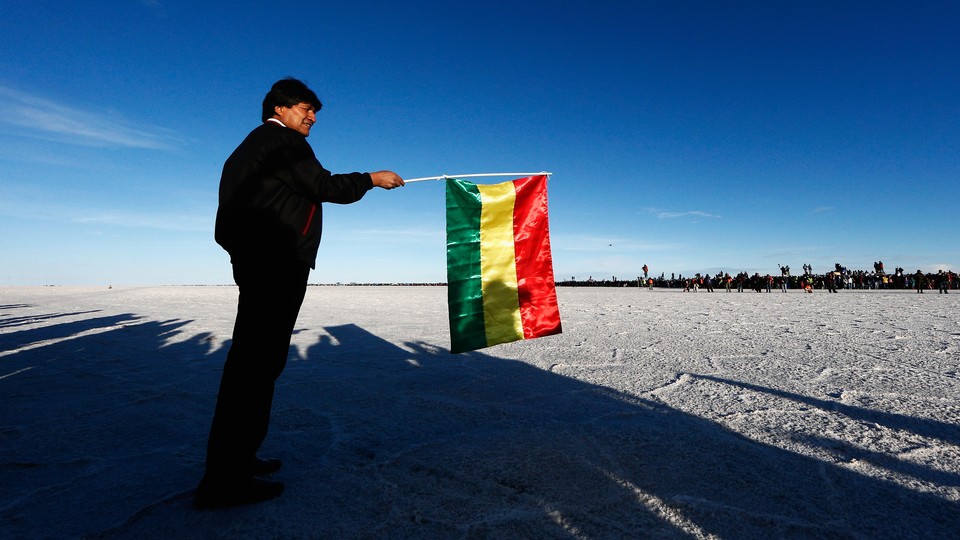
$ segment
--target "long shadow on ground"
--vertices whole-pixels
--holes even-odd
[[[320,530],[334,534],[366,533],[392,535],[531,537],[553,536],[620,537],[715,535],[726,538],[815,537],[938,537],[960,526],[960,505],[823,462],[749,440],[712,422],[636,396],[547,372],[519,361],[503,360],[482,352],[453,356],[428,344],[413,342],[399,348],[353,325],[326,329],[336,346],[321,340],[297,367],[310,374],[291,378],[286,408],[294,417],[304,403],[315,402],[329,424],[315,449],[319,463],[304,462],[310,480],[292,500],[315,501],[362,488],[364,496],[348,495],[328,507]],[[320,435],[306,428],[304,439]],[[295,446],[299,432],[287,444]]]
[[[225,349],[205,334],[172,343],[184,321],[141,322],[3,357],[3,373],[20,373],[0,381],[0,434],[1,536],[21,537],[212,538],[648,538],[720,537],[725,538],[950,538],[960,526],[960,504],[750,440],[709,421],[626,393],[568,378],[485,352],[455,355],[426,342],[410,342],[397,346],[353,325],[326,328],[302,357],[294,354],[279,384],[272,428],[264,451],[284,459],[285,495],[265,504],[217,512],[197,512],[190,509],[190,493],[202,471],[203,448]]]

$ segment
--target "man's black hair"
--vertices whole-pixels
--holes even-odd
[[[322,104],[316,94],[302,82],[293,78],[285,78],[275,83],[265,97],[262,106],[262,122],[274,116],[276,106],[286,107],[291,107],[299,103],[307,103],[312,105],[317,112],[322,108]]]

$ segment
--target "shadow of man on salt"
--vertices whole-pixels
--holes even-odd
[[[434,537],[488,535],[503,537],[644,536],[654,531],[663,536],[769,537],[773,536],[842,537],[857,533],[886,538],[946,534],[960,519],[958,504],[859,474],[836,465],[750,440],[716,423],[637,396],[545,371],[520,361],[497,358],[493,349],[457,355],[422,340],[393,344],[355,325],[331,326],[300,360],[292,363],[279,398],[273,440],[287,450],[301,475],[291,480],[280,511],[300,516],[317,535]]]

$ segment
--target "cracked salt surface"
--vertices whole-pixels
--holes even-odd
[[[0,288],[0,538],[53,538],[624,538],[948,538],[960,528],[960,321],[957,297],[879,291],[836,294],[692,293],[630,289],[559,289],[564,334],[450,356],[444,287],[310,287],[300,316],[287,368],[278,384],[273,419],[263,454],[283,458],[284,496],[260,505],[209,513],[191,510],[192,490],[202,473],[205,442],[222,364],[232,331],[235,287],[72,288]]]

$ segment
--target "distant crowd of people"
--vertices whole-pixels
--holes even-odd
[[[950,290],[960,288],[959,276],[951,270],[925,273],[919,270],[913,273],[906,272],[902,267],[897,267],[893,273],[886,273],[882,260],[874,263],[872,271],[862,270],[851,270],[836,262],[833,269],[817,275],[810,264],[803,264],[803,273],[796,275],[792,274],[789,266],[778,265],[779,274],[766,274],[742,272],[732,275],[728,272],[708,273],[697,273],[693,276],[686,277],[672,273],[668,279],[663,272],[659,277],[652,276],[646,263],[642,268],[644,276],[635,279],[623,280],[617,278],[597,280],[591,277],[582,281],[575,278],[557,282],[558,286],[637,287],[681,288],[686,292],[724,290],[728,292],[750,290],[758,292],[771,292],[775,289],[785,292],[791,289],[806,291],[822,290],[835,293],[839,290],[896,289],[910,289],[922,293],[927,290],[937,289],[940,294],[948,294]]]

